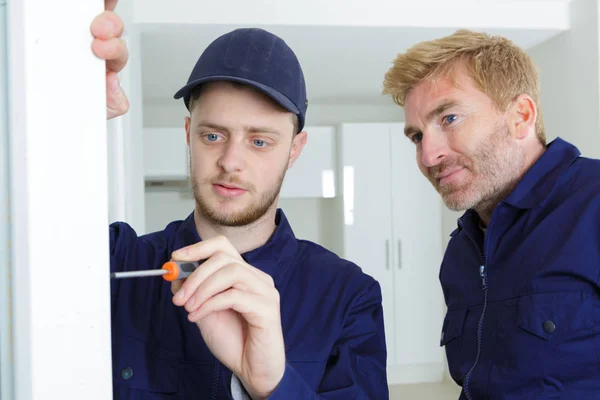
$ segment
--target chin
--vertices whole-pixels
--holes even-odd
[[[208,211],[213,215],[226,219],[234,218],[237,216],[247,214],[250,208],[246,205],[228,204],[219,204],[213,205],[208,207]]]
[[[464,211],[475,207],[478,203],[480,201],[479,196],[475,196],[474,194],[464,190],[456,190],[450,193],[442,195],[442,198],[445,204],[450,210],[455,211]]]

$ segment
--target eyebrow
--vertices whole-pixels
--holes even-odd
[[[278,135],[282,134],[278,130],[271,128],[263,126],[247,126],[243,129],[249,133],[265,133]],[[201,121],[195,126],[198,128],[202,127],[224,132],[229,133],[232,131],[230,129],[222,125],[216,123],[205,121]]]
[[[434,119],[448,109],[458,105],[458,102],[454,100],[446,100],[437,106],[427,114],[425,121],[427,123]],[[415,127],[411,126],[406,126],[404,130],[405,136],[409,136],[412,134],[420,132],[420,130]]]

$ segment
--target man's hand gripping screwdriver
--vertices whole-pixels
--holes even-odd
[[[171,281],[178,280],[187,278],[198,266],[204,262],[204,260],[197,262],[191,262],[171,261],[164,263],[161,269],[120,272],[111,273],[111,279],[117,279],[152,276],[162,276],[164,280]]]

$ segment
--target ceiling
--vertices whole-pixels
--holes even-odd
[[[309,100],[313,103],[376,103],[387,101],[380,95],[383,76],[397,53],[404,51],[415,43],[453,33],[455,28],[376,27],[294,26],[278,25],[274,26],[260,26],[282,37],[296,53],[304,70]],[[142,34],[141,55],[144,102],[161,103],[173,101],[173,94],[186,83],[188,76],[201,53],[213,39],[239,26],[227,25],[163,25],[144,30]],[[504,35],[526,50],[560,33],[560,30],[546,29],[492,29],[487,33]],[[508,2],[517,0],[496,0]]]

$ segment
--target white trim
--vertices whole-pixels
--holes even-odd
[[[395,365],[388,366],[387,371],[388,385],[408,384],[429,383],[444,382],[444,363],[432,363],[430,364]]]
[[[208,2],[192,0],[134,0],[135,10],[134,23],[144,25],[143,29],[153,30],[157,24],[204,24],[208,25],[297,26],[338,26],[428,28],[452,29],[463,28],[494,30],[539,29],[561,32],[569,29],[569,4],[555,1],[532,2],[528,1],[492,2],[477,0],[423,0],[419,1],[361,0],[304,0],[300,8],[290,1],[261,0],[257,1],[228,0]]]
[[[103,0],[68,0],[57,3],[46,0],[16,0],[8,3],[9,64],[9,112],[12,231],[14,345],[14,386],[16,399],[54,398],[63,400],[112,399],[110,329],[110,289],[109,284],[106,111],[104,63],[91,53],[90,23],[104,8]]]
[[[11,297],[12,290],[11,283],[10,232],[10,207],[9,177],[8,122],[7,67],[6,4],[5,0],[0,0],[0,399],[14,399],[13,390],[12,326]]]
[[[108,162],[109,186],[108,190],[109,200],[109,221],[127,221],[126,203],[125,150],[125,134],[124,134],[122,117],[118,117],[108,122]]]
[[[126,115],[110,120],[108,127],[108,136],[109,150],[108,154],[109,176],[109,221],[123,221],[129,223],[140,235],[145,233],[145,205],[143,147],[143,117],[142,108],[141,75],[140,35],[134,24],[130,23],[123,37],[127,44],[130,55],[130,59],[127,65],[119,74],[121,85],[128,96],[131,107]],[[120,14],[129,15],[126,0],[119,7],[124,6],[122,13],[120,7],[116,11]],[[130,22],[124,18],[126,25]]]

